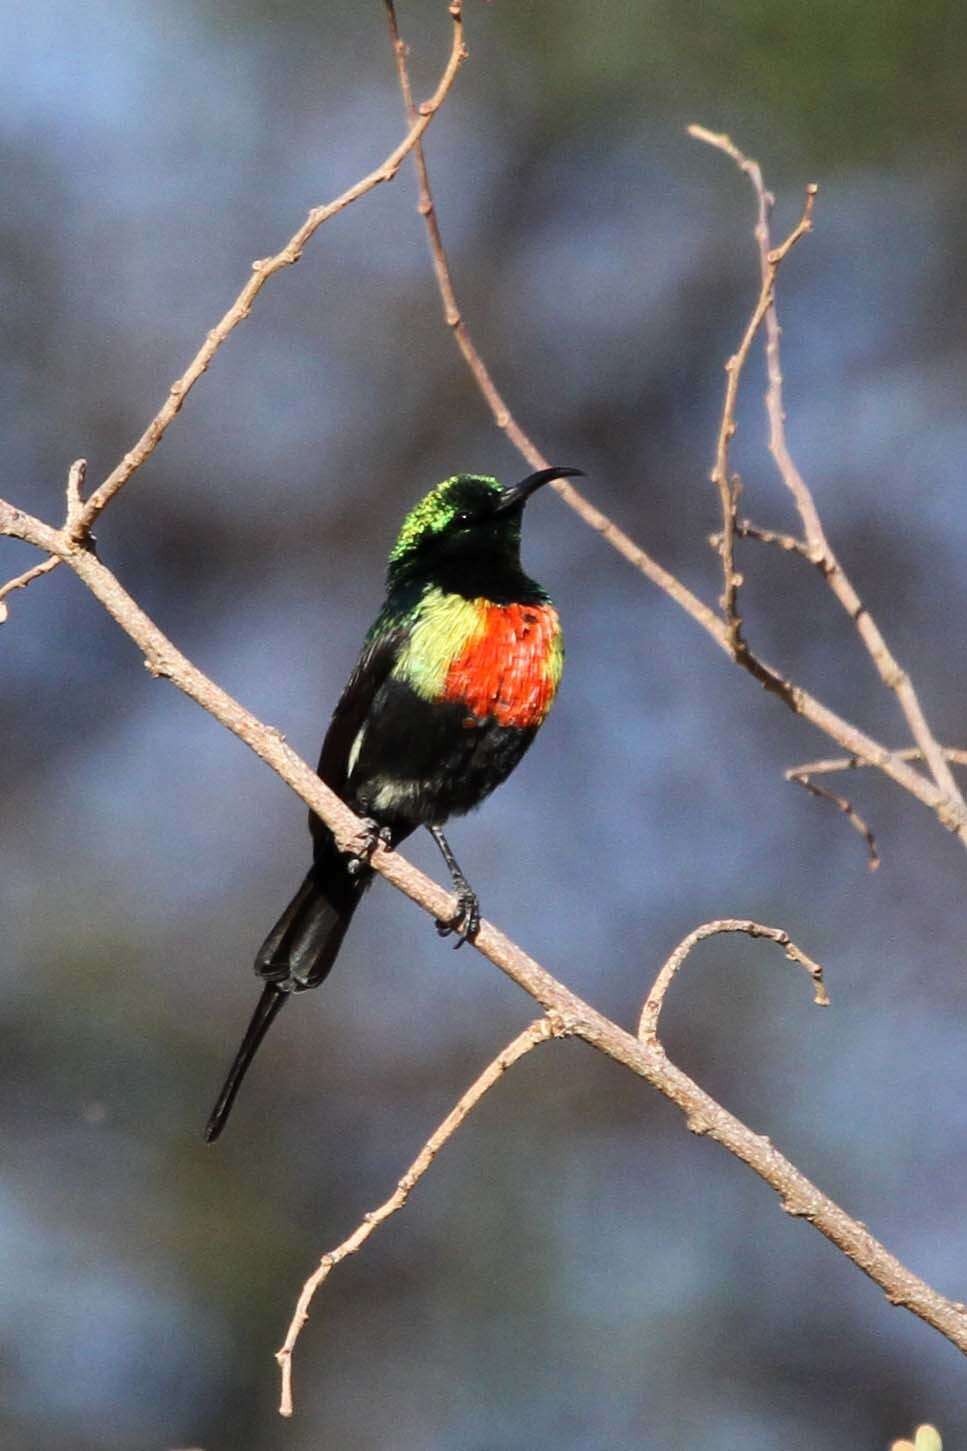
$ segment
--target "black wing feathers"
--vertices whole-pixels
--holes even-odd
[[[392,671],[405,639],[405,630],[398,622],[381,616],[376,623],[336,706],[321,751],[317,772],[321,779],[338,794],[343,795],[347,784],[349,758],[358,734],[367,718],[375,696]]]

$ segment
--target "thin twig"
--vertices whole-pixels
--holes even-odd
[[[736,538],[749,539],[775,546],[787,553],[794,553],[815,567],[822,568],[822,560],[815,557],[807,543],[794,535],[757,526],[747,519],[736,521],[735,530]],[[721,535],[712,535],[711,540],[714,547],[718,546]]]
[[[105,506],[148,459],[181,408],[187,396],[235,327],[249,315],[255,298],[273,273],[298,262],[308,241],[325,222],[378,185],[395,177],[404,158],[420,139],[444,101],[467,54],[463,38],[462,0],[450,0],[448,10],[453,22],[452,48],[439,82],[431,98],[413,111],[409,132],[379,167],[327,204],[313,209],[285,247],[275,256],[252,263],[252,274],[228,311],[210,332],[185,372],[171,385],[166,400],[133,447],[85,502],[79,497],[84,474],[73,480],[73,469],[68,481],[68,521],[71,537],[81,540]],[[0,587],[0,624],[9,616],[4,597],[57,568],[62,558],[54,555]]]
[[[50,572],[61,563],[60,558],[52,555],[39,564],[31,568],[6,582],[0,589],[0,625],[7,620],[9,613],[8,606],[4,603],[5,597],[17,590],[26,588],[36,579]]]
[[[298,262],[307,243],[321,225],[375,187],[394,178],[407,154],[416,146],[445,99],[467,53],[463,40],[462,0],[451,0],[448,9],[454,25],[449,57],[433,95],[419,107],[407,134],[379,166],[331,202],[313,209],[285,247],[274,256],[252,263],[252,274],[233,305],[213,329],[185,372],[172,386],[164,404],[138,441],[89,499],[80,523],[90,525],[107,503],[147,459],[181,407],[190,390],[234,328],[248,316],[254,300],[271,275]]]
[[[785,779],[801,787],[817,798],[828,801],[840,810],[864,839],[867,846],[869,868],[874,871],[878,866],[880,859],[873,831],[855,809],[849,799],[816,784],[811,778],[816,775],[835,773],[867,766],[866,762],[855,756],[811,761],[784,771]],[[952,764],[967,765],[967,750],[941,747],[945,760]],[[923,753],[915,747],[895,752],[900,758],[908,761],[923,760]]]
[[[84,538],[86,531],[79,524],[80,516],[83,505],[82,491],[86,473],[86,461],[81,459],[74,462],[69,470],[66,488],[66,519],[65,528],[70,535],[79,541]],[[7,582],[0,589],[0,625],[8,619],[8,608],[3,602],[5,596],[15,590],[25,588],[37,578],[52,571],[62,562],[58,555],[50,555],[46,560]]]
[[[869,869],[874,872],[879,866],[881,860],[873,831],[862,816],[858,813],[849,799],[815,783],[804,770],[785,771],[785,778],[801,787],[816,798],[829,802],[845,815],[850,824],[866,842]]]
[[[814,775],[831,773],[867,767],[869,763],[860,757],[848,756],[849,757],[827,758],[809,762],[787,769],[784,775],[789,781],[805,774]],[[967,750],[959,748],[940,747],[945,758],[951,764],[967,766]],[[906,761],[923,761],[923,752],[918,748],[912,747],[895,751],[896,757]]]
[[[814,984],[814,1002],[820,1006],[829,1006],[829,999],[825,986],[822,966],[797,947],[784,929],[775,928],[747,919],[715,919],[692,930],[679,944],[663,965],[643,1006],[638,1029],[638,1038],[643,1043],[658,1044],[658,1021],[665,998],[672,981],[687,957],[698,943],[716,935],[742,933],[755,938],[764,938],[782,947],[788,959],[803,967],[809,974]]]
[[[714,1100],[670,1061],[659,1044],[643,1043],[581,999],[486,920],[473,940],[474,947],[560,1021],[562,1033],[576,1036],[641,1077],[679,1107],[691,1131],[706,1135],[740,1159],[776,1191],[784,1211],[807,1220],[882,1288],[889,1302],[909,1309],[967,1355],[967,1306],[945,1297],[904,1266],[858,1221],[851,1217],[796,1169],[764,1136],[755,1133]],[[327,824],[342,850],[356,842],[365,825],[286,743],[278,731],[262,723],[184,657],[129,595],[93,551],[0,500],[0,533],[23,539],[46,553],[59,555],[138,646],[152,675],[168,680],[242,740]],[[435,919],[454,914],[456,903],[452,896],[401,856],[378,845],[371,859],[371,866]]]
[[[946,799],[938,815],[967,844],[967,803],[929,726],[912,682],[891,652],[874,618],[868,611],[828,542],[815,501],[792,457],[786,439],[780,347],[780,329],[773,290],[766,312],[767,411],[769,422],[769,446],[781,478],[791,494],[802,521],[809,557],[819,566],[829,586],[854,625],[883,683],[894,692],[911,732],[936,783]],[[690,125],[688,134],[727,154],[751,181],[757,198],[758,213],[755,235],[758,244],[763,294],[774,271],[778,249],[771,249],[769,219],[773,198],[766,189],[759,164],[745,155],[728,136]]]
[[[283,1344],[275,1356],[281,1370],[281,1391],[280,1414],[289,1418],[293,1413],[292,1384],[292,1355],[297,1340],[307,1320],[312,1299],[337,1264],[360,1248],[379,1225],[403,1208],[414,1187],[427,1171],[439,1152],[485,1095],[512,1065],[537,1046],[564,1032],[563,1025],[550,1015],[535,1021],[500,1052],[477,1078],[427,1141],[388,1199],[377,1209],[369,1213],[346,1240],[323,1256],[318,1267],[304,1284]]]
[[[738,480],[730,475],[730,444],[737,430],[735,414],[741,376],[753,344],[767,313],[773,305],[777,269],[796,243],[811,230],[813,205],[819,188],[811,183],[806,189],[805,205],[799,221],[780,246],[768,252],[764,264],[759,296],[737,351],[725,364],[726,384],[711,481],[719,493],[722,521],[719,549],[723,573],[723,590],[721,604],[727,630],[730,649],[738,661],[749,652],[742,634],[742,622],[738,610],[738,592],[742,580],[734,565],[734,541],[739,490]]]

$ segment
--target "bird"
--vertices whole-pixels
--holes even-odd
[[[432,834],[450,873],[458,901],[454,917],[436,924],[441,935],[456,934],[458,947],[475,936],[480,924],[480,904],[440,828],[450,817],[472,811],[509,776],[530,746],[556,695],[564,663],[559,616],[547,592],[524,572],[520,559],[522,516],[529,498],[549,480],[585,475],[577,468],[545,467],[507,488],[490,475],[454,474],[430,490],[405,517],[388,559],[385,599],[336,706],[321,749],[317,774],[365,823],[362,849],[345,854],[322,819],[310,812],[313,860],[305,879],[256,954],[255,971],[265,986],[207,1124],[204,1138],[211,1144],[221,1134],[247,1069],[278,1012],[293,995],[319,986],[330,973],[355,911],[374,873],[368,861],[378,842],[393,850],[422,825]]]

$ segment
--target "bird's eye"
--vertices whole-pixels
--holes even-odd
[[[459,511],[454,518],[454,524],[458,526],[466,526],[472,523],[472,517],[470,513],[466,511]]]

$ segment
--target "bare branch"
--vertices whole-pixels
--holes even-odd
[[[80,458],[70,467],[66,488],[66,532],[78,542],[84,538],[86,531],[78,524],[83,505],[82,491],[86,473],[86,461]],[[37,578],[51,571],[61,563],[61,558],[52,554],[43,562],[9,581],[0,588],[0,623],[4,623],[8,617],[8,607],[2,602],[5,596],[15,590],[25,588]]]
[[[868,865],[871,871],[878,869],[881,860],[873,831],[855,809],[849,799],[815,783],[807,772],[799,768],[784,772],[786,779],[800,786],[816,798],[827,801],[844,814],[849,822],[865,841],[868,855]]]
[[[820,568],[834,594],[853,623],[883,683],[895,693],[910,730],[937,785],[946,799],[938,813],[967,846],[967,803],[928,724],[912,682],[892,654],[880,630],[830,546],[814,500],[791,455],[786,438],[780,348],[781,329],[778,321],[773,287],[766,311],[767,412],[770,426],[769,447],[782,480],[792,496],[803,525],[809,556]],[[758,216],[755,234],[759,249],[763,296],[775,274],[776,259],[788,249],[790,238],[777,249],[771,248],[768,218],[774,199],[766,190],[759,164],[744,155],[728,136],[714,133],[698,126],[689,126],[690,135],[726,153],[750,179],[757,197]]]
[[[567,480],[557,480],[549,486],[594,530],[626,560],[688,613],[725,652],[738,659],[764,687],[779,697],[794,713],[801,716],[853,754],[861,755],[934,812],[946,828],[956,832],[967,847],[967,805],[962,811],[951,807],[946,792],[896,758],[894,754],[745,649],[737,658],[726,626],[716,612],[664,568],[602,512],[589,503]],[[446,324],[451,329],[461,353],[497,425],[533,468],[548,467],[548,460],[512,414],[477,349],[461,313],[441,233],[423,149],[418,140],[412,151],[418,173],[420,194],[418,208],[423,216]],[[385,0],[400,86],[409,119],[414,109],[406,59],[407,49],[398,30],[393,0]],[[796,229],[779,250],[771,265],[776,268],[802,232]]]
[[[798,223],[779,247],[768,253],[764,264],[760,293],[737,352],[725,363],[726,387],[711,479],[719,494],[723,522],[719,545],[723,574],[723,593],[721,601],[730,650],[741,664],[748,650],[742,635],[742,622],[738,612],[738,591],[742,581],[734,566],[734,541],[739,490],[738,480],[730,475],[729,453],[731,441],[737,430],[735,412],[741,376],[752,346],[767,313],[773,305],[776,275],[781,263],[795,244],[811,229],[813,204],[819,187],[812,183],[807,187],[804,208]]]
[[[796,554],[814,567],[822,568],[822,560],[815,557],[806,543],[794,535],[757,526],[747,519],[736,521],[735,530],[736,538],[749,539],[775,546],[784,552]],[[722,535],[711,535],[711,542],[717,548]]]
[[[451,329],[461,353],[497,425],[534,470],[550,466],[547,458],[513,416],[475,345],[460,310],[443,242],[422,146],[418,141],[412,150],[419,181],[419,212],[423,216],[446,325]],[[660,588],[715,638],[722,628],[715,612],[653,558],[566,480],[558,479],[549,484],[572,510],[633,566]],[[393,0],[385,0],[399,81],[408,119],[415,115],[406,58],[408,50],[400,35]]]
[[[794,944],[785,930],[772,927],[747,919],[717,919],[701,925],[687,935],[669,957],[661,969],[643,1006],[638,1029],[638,1037],[641,1042],[654,1045],[658,1042],[658,1022],[667,992],[675,976],[687,957],[697,944],[713,936],[725,934],[743,933],[755,938],[764,938],[782,947],[787,958],[801,966],[808,972],[814,982],[814,1002],[820,1006],[829,1006],[829,1000],[823,977],[823,968]]]
[[[847,1214],[777,1151],[766,1137],[754,1133],[670,1062],[660,1044],[641,1042],[581,999],[486,920],[472,942],[477,951],[503,971],[560,1023],[562,1033],[576,1036],[641,1077],[679,1107],[692,1132],[710,1137],[746,1164],[776,1191],[786,1212],[807,1220],[882,1288],[890,1303],[907,1307],[967,1355],[967,1307],[940,1294],[888,1252],[861,1223]],[[356,841],[364,825],[291,748],[278,731],[263,724],[183,656],[141,609],[89,548],[0,500],[0,533],[17,537],[63,559],[138,646],[152,675],[167,679],[241,739],[328,825],[342,850]],[[373,868],[436,919],[454,914],[455,899],[401,856],[379,844],[370,859]]]
[[[360,1248],[377,1227],[403,1208],[414,1187],[427,1171],[439,1152],[485,1095],[513,1064],[538,1045],[564,1033],[564,1028],[558,1019],[550,1015],[536,1020],[498,1054],[478,1077],[431,1136],[399,1182],[394,1192],[378,1209],[367,1214],[362,1222],[345,1241],[323,1256],[317,1269],[305,1282],[283,1344],[276,1356],[282,1379],[280,1413],[287,1418],[293,1414],[292,1383],[292,1355],[296,1342],[307,1319],[312,1298],[337,1264]]]
[[[394,179],[406,154],[416,146],[445,99],[467,53],[463,41],[462,0],[451,0],[449,11],[453,21],[452,45],[446,65],[432,97],[420,106],[404,139],[379,166],[328,204],[310,210],[306,220],[278,254],[252,263],[252,274],[230,309],[210,332],[189,367],[172,386],[165,402],[134,447],[89,498],[80,522],[88,527],[108,502],[147,459],[182,406],[186,396],[234,328],[249,315],[253,301],[273,274],[298,262],[307,243],[322,224],[380,184]]]
[[[866,841],[868,852],[868,863],[871,870],[875,870],[879,865],[880,859],[873,831],[856,811],[848,799],[816,784],[811,778],[816,775],[835,773],[867,766],[866,762],[854,756],[813,761],[788,769],[784,773],[785,779],[800,786],[816,797],[830,802],[846,815],[851,824]],[[944,758],[952,764],[967,765],[967,750],[941,747]],[[923,760],[923,754],[919,748],[909,748],[895,752],[899,758],[909,761]]]
[[[831,773],[867,767],[869,763],[858,756],[850,756],[812,761],[789,769],[784,773],[787,779],[792,780],[805,774],[814,775]],[[948,762],[958,765],[967,766],[967,749],[942,747],[943,755]],[[923,761],[923,753],[916,747],[898,750],[895,753],[899,759],[907,761]]]
[[[251,275],[231,307],[211,330],[185,372],[171,385],[164,403],[136,443],[69,520],[71,536],[78,539],[89,529],[103,509],[152,454],[191,390],[234,329],[249,316],[253,302],[271,276],[298,262],[308,241],[324,223],[377,186],[394,178],[407,154],[416,146],[444,101],[467,54],[463,38],[462,0],[450,0],[448,10],[454,24],[450,53],[434,94],[414,111],[408,133],[379,166],[327,204],[311,209],[305,221],[282,249],[275,256],[253,262]],[[0,589],[0,599],[14,588],[22,588],[34,578],[55,568],[59,560],[55,556],[43,565]]]
[[[14,591],[28,587],[34,580],[48,573],[59,565],[61,561],[58,556],[49,556],[46,560],[6,582],[0,589],[0,625],[7,620],[9,613],[8,606],[4,603],[5,597]]]

